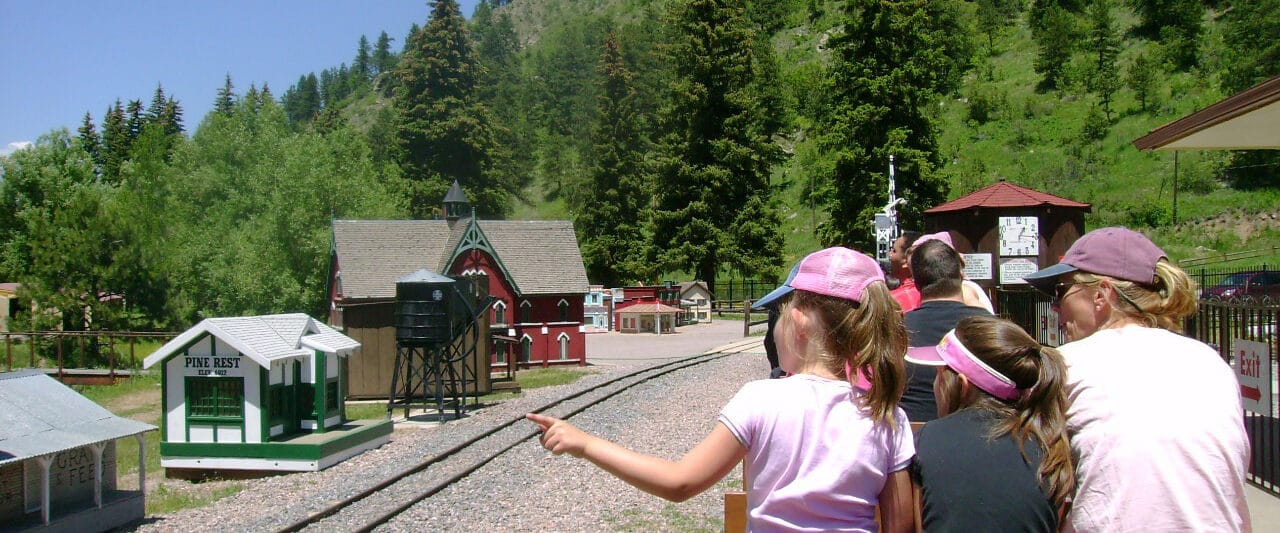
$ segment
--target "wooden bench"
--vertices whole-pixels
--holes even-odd
[[[743,533],[747,530],[748,508],[748,501],[746,489],[749,485],[744,461],[742,468],[743,490],[735,491],[727,491],[724,495],[724,529],[726,533]],[[920,487],[912,483],[912,496],[914,512],[913,529],[918,533],[922,531]],[[910,423],[913,434],[918,432],[923,423]],[[880,524],[880,511],[877,505],[876,514],[876,522]]]

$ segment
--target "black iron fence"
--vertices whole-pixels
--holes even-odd
[[[757,300],[770,292],[780,284],[781,280],[772,281],[759,279],[717,279],[714,298],[719,301],[741,302],[743,300]]]

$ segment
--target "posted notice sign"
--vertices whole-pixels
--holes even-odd
[[[1268,416],[1274,416],[1272,405],[1272,375],[1271,356],[1268,343],[1239,339],[1232,339],[1231,343],[1234,359],[1234,365],[1240,385],[1240,391],[1243,409]]]

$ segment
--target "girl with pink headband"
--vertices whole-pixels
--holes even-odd
[[[910,348],[905,360],[938,368],[934,386],[939,418],[924,425],[917,437],[917,459],[911,470],[921,487],[923,528],[927,531],[986,531],[996,524],[1007,531],[1057,531],[1066,514],[1076,480],[1066,428],[1067,402],[1063,385],[1068,371],[1059,352],[1042,346],[1014,323],[992,317],[979,316],[962,319],[936,347]]]

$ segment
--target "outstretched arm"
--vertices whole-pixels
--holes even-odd
[[[543,433],[540,440],[543,446],[557,455],[565,453],[588,460],[626,482],[648,493],[673,501],[679,502],[701,493],[728,474],[745,455],[746,449],[722,423],[718,423],[708,436],[676,462],[632,451],[609,441],[586,433],[563,420],[531,413],[525,417],[539,426]]]

